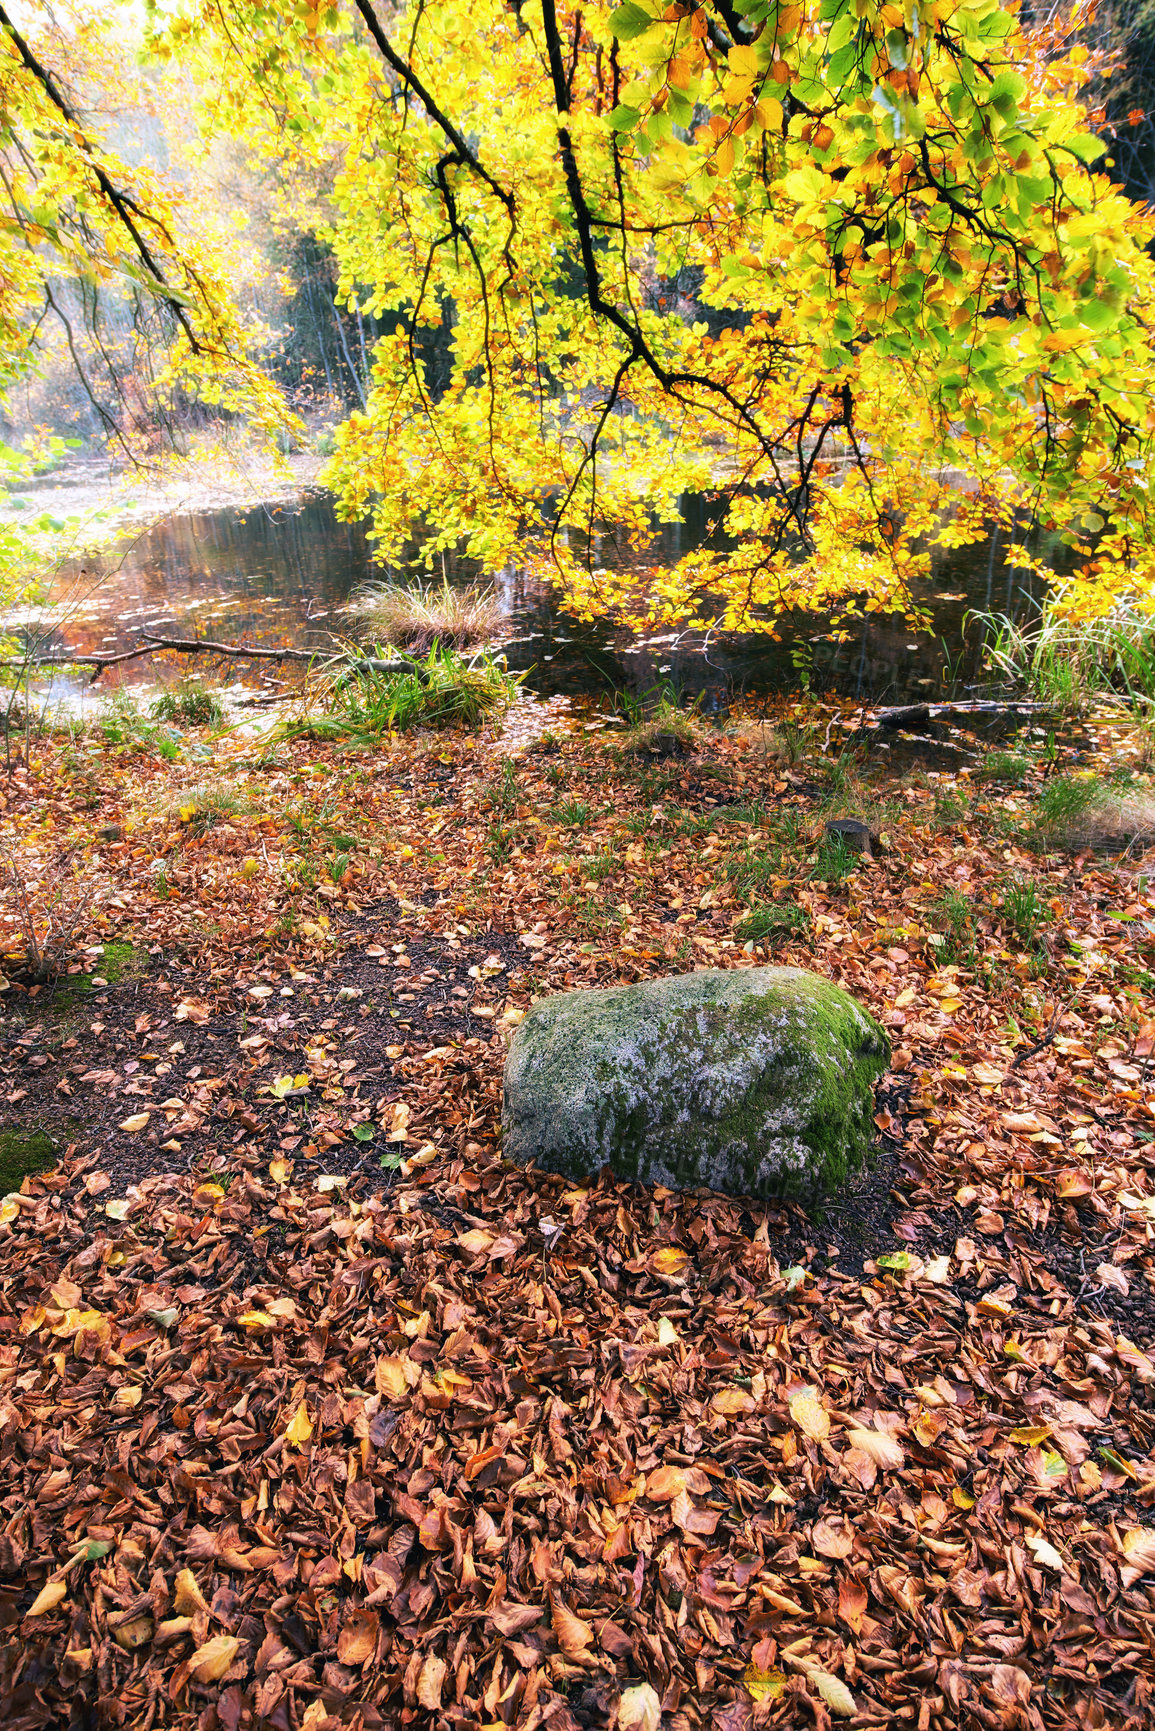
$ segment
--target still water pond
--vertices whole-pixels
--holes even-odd
[[[798,688],[801,667],[809,667],[812,687],[851,699],[900,701],[929,696],[977,676],[975,632],[963,633],[967,611],[1017,609],[1025,599],[1021,577],[1006,566],[995,542],[940,555],[923,598],[934,620],[931,632],[913,633],[900,619],[870,619],[846,642],[834,642],[816,618],[796,614],[783,622],[781,641],[750,637],[703,641],[700,636],[666,634],[640,640],[610,627],[585,625],[564,612],[548,586],[513,570],[495,584],[506,616],[505,649],[512,669],[528,672],[527,686],[541,696],[622,692],[639,695],[666,681],[710,710],[737,697]],[[174,517],[140,536],[119,558],[71,576],[71,593],[78,599],[51,647],[110,650],[130,647],[139,628],[234,642],[327,649],[351,624],[342,608],[357,586],[382,578],[362,527],[339,522],[328,498],[316,495],[302,504],[214,510]],[[659,532],[652,553],[676,555],[701,542],[708,530],[706,502],[687,500],[687,524]],[[608,539],[597,548],[598,563],[610,565],[616,555]],[[130,663],[124,676],[137,681],[148,663]],[[449,565],[452,580],[467,575]]]

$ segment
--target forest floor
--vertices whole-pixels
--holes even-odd
[[[1108,725],[1025,731],[1010,753],[941,751],[841,753],[831,711],[734,724],[678,760],[634,760],[597,720],[528,744],[453,734],[390,740],[366,757],[313,745],[215,741],[210,772],[90,739],[40,742],[0,787],[8,986],[0,1027],[0,1363],[0,1698],[8,1731],[34,1727],[532,1727],[735,1731],[768,1724],[1011,1728],[1148,1726],[1155,1708],[1155,891],[1139,860],[1041,848],[1039,802],[1062,773],[1135,761],[1133,743]],[[895,1051],[878,1096],[879,1152],[852,1191],[814,1212],[513,1170],[499,1159],[500,1082],[508,1034],[539,993],[773,959],[836,978],[882,1019]],[[41,988],[19,971],[21,920],[51,906],[70,930],[71,972]],[[821,839],[833,815],[864,816],[882,839],[875,858],[849,861]]]

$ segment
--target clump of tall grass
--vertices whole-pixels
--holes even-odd
[[[1032,696],[1063,710],[1080,710],[1094,699],[1115,698],[1142,710],[1155,701],[1155,611],[1132,600],[1120,600],[1097,619],[1075,620],[1061,612],[1061,598],[1047,598],[1033,617],[1023,623],[1001,614],[972,615],[987,630],[986,663],[1015,685],[1025,687]]]
[[[659,758],[685,755],[692,751],[698,740],[696,719],[692,712],[682,709],[669,697],[663,695],[647,714],[636,714],[624,737],[623,750],[629,755],[644,758]]]
[[[1027,838],[1037,849],[1055,847],[1076,853],[1085,849],[1116,853],[1130,847],[1145,847],[1155,840],[1155,791],[1145,782],[1105,781],[1096,775],[1071,775],[1050,780],[1035,807],[1034,824]]]
[[[466,649],[494,638],[504,616],[493,589],[470,586],[455,589],[445,577],[440,584],[406,586],[394,583],[366,586],[353,595],[349,608],[359,619],[366,634],[377,641],[424,655],[433,647]]]
[[[522,681],[491,656],[483,654],[466,658],[452,650],[433,646],[423,660],[414,660],[404,671],[394,671],[388,648],[379,645],[363,658],[332,663],[309,687],[301,714],[281,724],[280,736],[338,740],[354,743],[420,727],[475,726],[504,713],[515,700]]]
[[[177,687],[164,690],[150,706],[149,713],[156,720],[172,723],[181,722],[190,726],[221,726],[226,719],[226,709],[219,695],[194,678],[181,680]]]
[[[244,789],[220,780],[210,780],[174,792],[165,812],[172,819],[177,819],[195,835],[203,835],[220,823],[236,817],[252,816],[262,809],[259,803]]]

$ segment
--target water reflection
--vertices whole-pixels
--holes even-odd
[[[1007,567],[996,535],[987,545],[939,553],[923,600],[934,619],[931,632],[913,633],[901,619],[871,616],[848,642],[833,641],[820,619],[799,613],[782,620],[777,641],[761,637],[702,639],[700,634],[663,633],[641,641],[605,625],[584,625],[565,612],[548,586],[516,569],[503,574],[496,584],[508,621],[507,655],[512,668],[529,671],[528,686],[542,695],[592,693],[611,688],[638,695],[666,681],[710,708],[723,707],[733,696],[795,689],[807,677],[813,688],[863,700],[901,700],[938,693],[944,684],[944,658],[954,679],[973,677],[975,644],[964,644],[964,621],[969,609],[1012,609],[1026,598],[1022,575]],[[326,649],[349,625],[340,610],[356,586],[382,577],[363,526],[341,523],[323,495],[300,505],[220,510],[175,517],[143,534],[93,579],[66,573],[71,589],[87,597],[60,622],[55,645],[106,650],[131,647],[139,628],[229,641]],[[660,528],[646,562],[658,556],[676,557],[710,537],[717,501],[704,495],[687,501],[686,523]],[[596,561],[607,565],[621,558],[608,535],[599,538]],[[469,576],[465,565],[448,559],[445,568],[452,581]]]

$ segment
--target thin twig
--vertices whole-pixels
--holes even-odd
[[[1055,1036],[1060,1020],[1068,1005],[1062,1004],[1057,1007],[1053,1017],[1042,1039],[1013,1058],[1010,1069],[1017,1069],[1020,1065],[1039,1053],[1049,1045]]]

